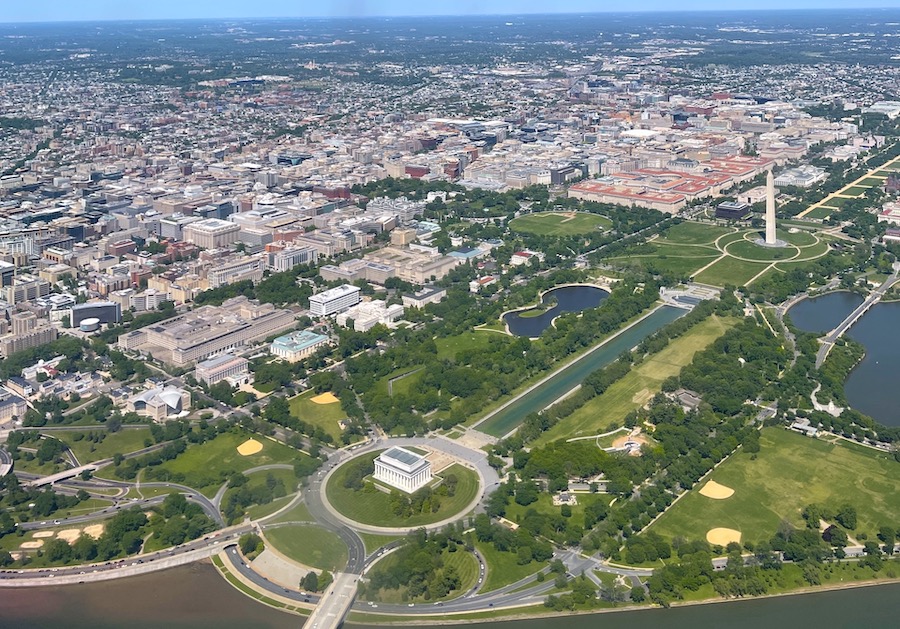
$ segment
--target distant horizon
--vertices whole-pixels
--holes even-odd
[[[534,0],[488,0],[481,2],[462,0],[456,4],[458,11],[449,11],[443,2],[434,8],[409,0],[326,0],[318,6],[296,7],[298,3],[287,0],[269,0],[264,8],[250,6],[243,0],[200,1],[187,3],[174,0],[159,0],[151,6],[113,3],[101,0],[47,0],[29,5],[25,4],[0,8],[0,24],[29,24],[82,22],[214,20],[258,19],[263,20],[308,19],[483,17],[502,17],[622,14],[717,13],[808,11],[855,11],[900,9],[900,0],[887,0],[868,2],[863,6],[846,6],[848,0],[737,0],[725,8],[715,0],[684,0],[677,9],[667,5],[666,0],[646,0],[636,3],[641,6],[626,9],[597,7],[595,0],[559,0],[556,11]]]

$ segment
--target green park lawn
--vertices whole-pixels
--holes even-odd
[[[821,239],[809,231],[799,229],[792,232],[787,229],[782,229],[780,226],[777,231],[777,237],[789,243],[802,248],[805,256],[807,249],[816,245]]]
[[[798,249],[792,246],[772,248],[763,247],[753,242],[747,240],[743,240],[729,244],[725,250],[729,255],[738,258],[756,261],[764,261],[787,260],[797,255]]]
[[[588,233],[600,229],[607,229],[612,226],[612,222],[607,217],[588,213],[578,213],[573,216],[549,212],[538,213],[525,215],[514,219],[510,222],[509,227],[513,231],[545,236],[574,236]]]
[[[369,554],[373,553],[382,547],[401,538],[398,536],[367,533],[365,532],[357,532],[357,534],[362,540],[364,544],[366,553]]]
[[[827,205],[836,208],[842,208],[844,204],[846,204],[849,199],[842,197],[832,197],[827,203]]]
[[[113,433],[105,430],[88,430],[56,431],[52,435],[69,446],[81,465],[105,459],[112,458],[115,453],[127,454],[146,447],[144,441],[152,438],[148,428],[134,429],[126,428]],[[99,444],[89,440],[89,434],[104,436]],[[82,440],[76,440],[76,435],[83,435]]]
[[[439,359],[455,360],[456,355],[460,352],[470,350],[477,351],[487,347],[491,340],[497,338],[502,339],[503,337],[493,334],[480,331],[473,331],[464,333],[457,335],[435,339],[435,343],[437,348],[437,355]]]
[[[669,229],[667,233],[658,241],[679,244],[701,245],[706,244],[711,245],[715,243],[716,239],[733,231],[732,229],[703,223],[690,222],[686,221],[676,225]]]
[[[561,507],[553,505],[551,495],[545,492],[541,492],[536,502],[523,506],[512,500],[506,510],[505,518],[518,524],[528,511],[533,510],[545,515],[560,515]],[[585,508],[595,502],[604,502],[608,504],[614,497],[608,494],[600,494],[578,493],[577,498],[578,504],[571,507],[571,517],[574,522],[581,524],[583,520]]]
[[[728,257],[717,262],[697,275],[694,279],[698,282],[721,287],[730,284],[738,286],[744,285],[767,267],[769,263],[748,262]]]
[[[380,589],[375,596],[368,596],[368,600],[376,601],[380,603],[395,604],[411,602],[416,603],[432,603],[438,600],[447,600],[456,598],[476,585],[479,572],[479,562],[472,553],[460,549],[454,552],[444,550],[441,554],[441,558],[444,568],[454,567],[460,578],[460,587],[450,592],[448,596],[438,599],[426,599],[422,596],[409,598],[407,589],[404,585],[397,589]],[[375,570],[380,567],[387,568],[397,563],[395,554],[389,554],[377,562]]]
[[[337,535],[323,528],[314,525],[289,524],[281,526],[266,528],[264,532],[266,538],[272,547],[282,554],[289,558],[305,565],[334,572],[342,569],[347,563],[348,550],[346,546]]]
[[[511,584],[534,574],[547,566],[549,562],[542,562],[532,561],[524,566],[517,563],[517,553],[496,551],[492,543],[476,542],[476,548],[484,558],[486,563],[486,573],[485,580],[479,592],[483,593],[493,591]]]
[[[859,182],[859,186],[864,186],[875,187],[880,186],[884,184],[884,179],[876,177],[868,177]],[[885,176],[890,173],[885,173],[881,171]]]
[[[318,394],[312,389],[290,399],[289,402],[291,415],[308,423],[320,428],[336,440],[340,439],[342,433],[338,421],[348,418],[339,402],[327,404],[317,404],[310,399]]]
[[[864,195],[869,188],[864,186],[857,185],[846,189],[842,191],[842,194],[849,196],[853,196],[858,197]]]
[[[801,510],[812,502],[832,509],[846,502],[854,505],[858,514],[857,534],[864,531],[871,540],[882,525],[896,526],[900,507],[900,494],[897,490],[900,467],[888,454],[844,442],[832,443],[799,435],[780,428],[766,428],[761,435],[761,450],[755,457],[740,450],[676,503],[649,529],[667,537],[683,536],[688,539],[704,539],[708,530],[717,527],[731,528],[742,532],[742,540],[756,542],[771,539],[783,518],[798,526],[802,525]],[[736,490],[734,495],[724,500],[714,500],[700,495],[698,490],[708,479]]]
[[[839,210],[839,208],[835,206],[824,205],[818,207],[809,213],[805,215],[806,218],[817,219],[823,219],[827,218]]]
[[[310,513],[306,504],[302,502],[299,502],[290,509],[280,514],[269,522],[266,524],[273,523],[306,522],[314,522],[314,519]]]
[[[670,272],[689,276],[721,255],[719,251],[712,245],[698,245],[682,244],[664,240],[657,240],[626,251],[607,260],[615,265],[637,269],[652,269],[658,271],[663,269]]]
[[[41,463],[37,458],[27,459],[25,455],[25,451],[20,452],[20,457],[13,462],[14,471],[40,475],[44,476],[54,474],[67,469],[71,469],[71,465],[64,463],[57,464],[52,462]],[[26,447],[31,447],[38,444],[36,442],[28,443]],[[67,458],[62,459],[67,461]]]
[[[738,320],[731,318],[722,318],[714,315],[694,326],[682,336],[670,342],[663,350],[647,358],[633,369],[623,378],[612,385],[601,395],[594,398],[545,433],[534,443],[535,447],[561,439],[602,433],[620,425],[628,413],[642,406],[660,391],[661,384],[668,377],[678,375],[683,367],[691,362],[696,352],[703,350],[735,324]]]
[[[232,472],[242,472],[262,465],[279,464],[292,465],[299,458],[308,458],[308,455],[288,446],[248,432],[233,430],[217,436],[213,439],[202,444],[188,446],[186,451],[174,459],[165,462],[157,468],[158,478],[166,479],[166,475],[160,473],[168,472],[172,482],[178,482],[196,489],[208,497],[212,497]],[[237,447],[251,437],[263,443],[263,450],[256,454],[243,456],[238,453]]]
[[[480,482],[476,473],[458,464],[454,464],[440,473],[440,477],[455,474],[458,480],[455,496],[442,496],[441,505],[437,512],[412,515],[408,517],[398,516],[391,510],[389,494],[378,490],[370,480],[364,489],[355,491],[344,486],[344,482],[350,469],[362,459],[373,460],[381,451],[367,454],[343,465],[330,477],[326,487],[326,494],[332,506],[345,516],[360,523],[384,527],[413,527],[433,523],[458,515],[463,515],[463,511],[476,498]]]
[[[247,517],[253,520],[257,520],[265,518],[273,514],[290,503],[295,496],[289,493],[289,495],[278,498],[267,504],[259,505],[251,505],[246,510]]]

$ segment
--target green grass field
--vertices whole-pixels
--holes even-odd
[[[89,430],[57,431],[52,435],[67,444],[73,452],[80,463],[85,464],[112,457],[116,453],[127,454],[145,447],[144,442],[151,437],[149,429],[124,429],[114,433],[106,431],[94,431],[94,434],[104,434],[103,442],[95,443],[86,438],[92,432]],[[85,437],[76,442],[75,437],[80,434]]]
[[[657,246],[654,253],[631,256],[627,255],[608,258],[609,262],[621,267],[642,270],[652,267],[656,270],[663,268],[667,271],[681,275],[690,276],[700,269],[721,255],[717,250],[700,247],[694,247],[687,253],[676,252],[679,246]]]
[[[859,182],[859,185],[873,187],[880,186],[884,184],[884,179],[876,177],[868,177]],[[887,174],[885,172],[885,177]]]
[[[525,565],[518,565],[517,560],[517,554],[515,553],[497,551],[491,543],[476,542],[476,548],[486,560],[486,576],[479,593],[489,592],[511,584],[531,575],[546,567],[547,562],[539,562],[533,561]]]
[[[364,524],[387,527],[413,527],[436,522],[458,515],[462,516],[464,510],[476,497],[480,484],[476,473],[458,464],[452,465],[440,474],[445,477],[450,474],[456,474],[458,481],[455,495],[451,497],[442,496],[440,509],[433,513],[415,514],[409,517],[398,516],[390,509],[390,496],[370,485],[358,492],[344,487],[344,481],[350,468],[349,464],[344,464],[330,477],[326,487],[327,497],[333,507],[348,518]],[[363,455],[372,461],[381,451]]]
[[[782,518],[801,526],[801,510],[808,504],[815,503],[834,508],[848,501],[856,507],[858,514],[858,532],[866,532],[872,540],[881,525],[895,526],[900,512],[900,494],[897,490],[900,465],[887,454],[843,442],[837,444],[809,438],[778,428],[767,428],[761,434],[761,452],[754,458],[740,450],[673,506],[651,526],[651,530],[668,537],[683,536],[689,539],[704,539],[708,530],[717,527],[731,528],[742,532],[742,541],[768,540],[776,531]],[[709,479],[734,489],[734,496],[723,500],[714,500],[700,495],[698,489]]]
[[[864,186],[857,185],[846,189],[842,191],[842,194],[850,196],[854,196],[858,197],[864,195],[869,188]]]
[[[450,592],[448,596],[438,599],[426,599],[422,596],[410,598],[406,587],[402,586],[397,589],[380,589],[375,596],[366,597],[379,603],[394,604],[411,602],[416,603],[432,603],[438,600],[448,600],[456,598],[473,587],[477,581],[479,570],[478,561],[473,554],[460,549],[452,553],[445,550],[441,553],[441,560],[444,568],[454,567],[460,578],[460,587]],[[378,561],[376,568],[381,567],[386,568],[396,564],[396,557],[393,553]]]
[[[683,222],[670,228],[663,238],[660,239],[661,242],[668,242],[682,244],[712,244],[720,237],[733,231],[732,229],[703,223],[687,222]]]
[[[348,418],[339,402],[324,404],[318,404],[310,400],[318,394],[313,389],[294,397],[289,400],[291,415],[320,428],[338,441],[342,433],[338,421]]]
[[[729,283],[738,286],[743,285],[767,267],[769,263],[748,262],[731,258],[723,258],[693,278],[698,282],[722,287]]]
[[[294,507],[272,519],[270,523],[303,522],[314,522],[314,519],[311,515],[306,504],[302,502],[298,502]]]
[[[779,227],[777,230],[777,237],[789,243],[805,249],[817,245],[815,244],[821,239],[809,232],[804,230],[796,230],[792,232],[787,229],[783,229]]]
[[[346,546],[337,535],[327,530],[314,525],[289,525],[264,529],[265,537],[275,549],[287,557],[306,565],[321,569],[326,569],[333,572],[342,569],[347,563],[348,550]]]
[[[364,543],[366,553],[370,554],[382,547],[398,539],[400,536],[384,535],[361,532],[357,532],[357,533]]]
[[[478,331],[474,331],[452,336],[435,339],[438,359],[454,360],[458,352],[469,350],[479,350],[485,347],[495,338],[503,338],[498,335]]]
[[[705,348],[736,323],[736,319],[713,316],[696,325],[684,335],[676,339],[660,352],[649,357],[601,395],[596,397],[545,433],[534,443],[535,447],[560,439],[607,432],[614,424],[620,425],[627,414],[643,405],[659,392],[661,383],[667,378],[678,374],[684,366],[690,363],[695,353]]]
[[[267,504],[261,505],[253,505],[247,508],[247,516],[253,520],[256,520],[264,518],[273,514],[290,503],[294,496],[293,495],[289,495],[278,498]]]
[[[509,227],[513,231],[546,236],[574,236],[589,233],[598,229],[608,229],[612,224],[610,219],[599,215],[586,213],[566,214],[547,212],[538,213],[525,215],[514,219],[509,223]]]
[[[296,459],[309,456],[280,443],[246,432],[234,430],[219,435],[212,440],[202,444],[189,446],[186,451],[174,459],[164,463],[155,469],[169,473],[173,481],[178,478],[181,483],[194,488],[209,497],[215,495],[216,491],[232,472],[243,471],[259,466],[279,463],[292,465]],[[238,453],[237,447],[252,436],[263,444],[263,450],[255,455],[243,456]]]
[[[541,492],[536,502],[526,506],[520,505],[513,500],[507,508],[505,518],[516,523],[520,522],[522,517],[531,509],[546,515],[560,515],[561,507],[552,505],[552,497],[549,493]],[[578,504],[571,507],[573,522],[582,523],[586,506],[595,502],[604,502],[608,504],[613,497],[607,494],[584,494],[578,493],[577,498]]]
[[[812,219],[826,219],[834,213],[840,210],[836,207],[820,206],[815,209],[811,212],[805,216]]]
[[[728,245],[726,250],[729,255],[738,258],[742,258],[757,261],[764,261],[787,260],[797,255],[798,249],[792,246],[772,248],[763,247],[753,242],[746,240],[742,240]]]

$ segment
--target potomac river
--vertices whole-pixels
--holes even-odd
[[[896,386],[896,378],[900,370],[900,336],[895,332],[900,318],[900,302],[877,303],[857,322],[849,330],[846,335],[865,346],[866,356],[849,376],[845,384],[845,393],[850,406],[889,426],[900,426],[900,415],[897,411],[900,400]],[[802,301],[790,309],[789,314],[795,325],[802,330],[824,334],[835,327],[864,300],[861,296],[847,292],[838,292]]]
[[[117,629],[124,627],[136,629],[298,629],[300,618],[267,607],[252,600],[231,587],[209,563],[199,563],[121,580],[56,587],[3,589],[0,599],[0,625],[6,629]],[[799,627],[858,628],[895,626],[900,609],[900,582],[878,586],[782,597],[755,599],[715,604],[565,617],[557,620],[539,619],[468,625],[481,629],[542,629],[553,624],[566,629],[633,629],[640,628],[697,629],[727,627],[731,629],[795,629]]]

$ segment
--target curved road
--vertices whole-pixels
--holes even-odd
[[[340,522],[344,525],[356,530],[376,534],[402,535],[414,529],[423,528],[427,530],[434,530],[456,521],[473,509],[477,512],[483,509],[483,500],[500,484],[500,479],[496,471],[487,464],[486,454],[482,451],[471,449],[456,442],[442,437],[393,437],[391,438],[378,438],[364,445],[357,445],[350,449],[339,451],[317,473],[307,490],[307,504],[312,514],[318,519],[318,515]],[[379,449],[385,449],[393,446],[426,446],[446,453],[468,464],[478,474],[481,484],[480,493],[472,503],[462,512],[439,522],[417,527],[382,527],[358,523],[337,512],[329,503],[324,493],[324,488],[336,467],[349,460]],[[313,502],[317,510],[321,506],[322,510],[317,516]],[[314,484],[317,491],[311,491]]]

